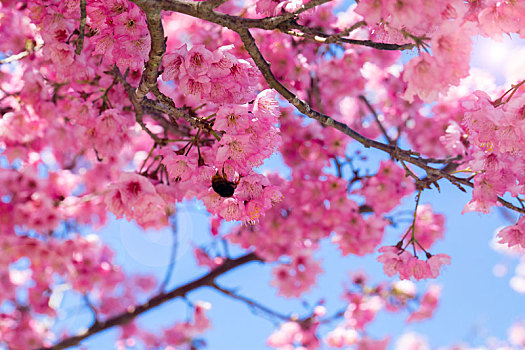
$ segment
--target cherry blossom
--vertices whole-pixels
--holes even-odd
[[[419,334],[378,334],[369,330],[381,312],[406,313],[408,322],[430,319],[438,308],[442,287],[432,284],[425,290],[416,281],[440,278],[457,253],[434,251],[436,242],[458,232],[447,232],[443,210],[425,197],[433,188],[466,192],[463,212],[489,213],[495,207],[503,207],[520,214],[517,222],[498,231],[497,242],[521,254],[525,246],[523,197],[525,182],[524,70],[516,67],[503,83],[488,82],[487,74],[471,67],[471,52],[480,35],[490,40],[525,37],[525,5],[523,1],[397,0],[361,0],[354,3],[292,0],[202,1],[103,0],[25,1],[5,0],[0,7],[0,347],[17,349],[82,347],[104,330],[118,327],[115,348],[203,349],[203,334],[213,326],[209,303],[194,301],[192,293],[203,286],[278,320],[279,326],[266,342],[275,349],[315,350],[324,346],[363,349],[426,349],[428,344]],[[331,260],[322,255],[331,249],[342,260],[368,256],[388,276],[376,283],[363,272],[354,272],[344,284],[340,310],[333,310],[331,300],[319,299],[299,312],[275,310],[231,287],[220,276],[251,262],[260,262],[276,295],[299,299],[322,286]],[[174,245],[164,280],[131,271],[121,261],[120,251],[102,232],[119,220],[127,220],[150,236],[154,230],[172,230]],[[204,219],[206,230],[191,238],[193,264],[179,263],[178,256],[180,206],[192,206]],[[140,315],[175,299],[185,299],[188,319],[170,319],[165,327],[152,331]],[[69,326],[62,298],[80,299],[90,316],[81,333]],[[182,270],[198,264],[199,274],[175,286],[170,278],[175,266]],[[523,346],[523,326],[517,322],[510,330],[508,346]],[[515,291],[524,290],[520,271],[510,282]],[[507,56],[505,65],[519,67],[518,53]]]

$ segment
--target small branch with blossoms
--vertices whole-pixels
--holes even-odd
[[[397,160],[413,164],[425,171],[428,177],[432,177],[434,183],[441,178],[445,178],[461,189],[461,184],[470,187],[474,187],[473,183],[468,179],[460,178],[439,169],[433,168],[427,164],[437,162],[433,159],[430,161],[422,157],[416,152],[405,150],[370,139],[356,132],[347,125],[313,109],[308,103],[302,100],[287,88],[276,78],[272,72],[269,64],[265,59],[257,46],[254,38],[247,29],[239,29],[238,33],[248,52],[261,72],[269,86],[276,90],[279,94],[300,111],[300,112],[324,125],[332,127],[344,133],[362,144],[367,148],[375,148],[391,154]],[[521,214],[525,214],[525,210],[513,204],[498,196],[497,201],[506,207]]]
[[[398,273],[401,279],[408,279],[413,278],[417,280],[438,277],[441,265],[450,265],[450,257],[445,254],[441,254],[433,255],[428,252],[420,241],[416,236],[416,227],[419,231],[423,230],[417,226],[418,212],[422,188],[420,188],[415,199],[415,206],[412,223],[398,243],[394,246],[387,246],[381,247],[378,251],[384,254],[378,257],[378,261],[384,263],[383,267],[384,271],[388,276],[392,276]],[[427,261],[420,260],[417,254],[417,250],[424,251]],[[424,235],[423,239],[427,239],[423,242],[428,246],[433,243],[433,238],[427,240],[428,235]],[[407,249],[409,245],[412,245],[413,254],[409,253]]]
[[[416,45],[411,43],[405,44],[395,44],[375,42],[371,40],[365,40],[346,38],[342,37],[341,33],[335,34],[327,34],[325,33],[294,22],[289,22],[281,25],[279,28],[283,33],[302,38],[306,38],[322,44],[328,44],[337,43],[364,46],[374,48],[379,50],[400,51],[413,49]],[[350,28],[358,29],[365,22],[358,22]],[[351,33],[351,30],[347,31]]]

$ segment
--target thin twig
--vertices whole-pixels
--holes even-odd
[[[86,7],[86,0],[80,0],[80,11],[81,13],[79,29],[79,36],[76,42],[76,46],[75,53],[76,55],[80,55],[82,51],[84,42],[87,12]]]
[[[235,293],[234,291],[221,287],[216,284],[213,284],[212,287],[216,290],[232,298],[243,302],[253,309],[261,311],[268,315],[272,317],[278,318],[285,321],[289,321],[292,320],[292,317],[271,309],[253,300]]]
[[[163,281],[160,285],[158,290],[163,293],[168,284],[173,274],[173,271],[175,267],[177,255],[178,243],[177,219],[176,214],[173,214],[172,217],[171,227],[172,235],[172,244],[170,258],[168,267]]]
[[[395,145],[395,143],[389,136],[386,130],[381,122],[377,113],[368,100],[365,96],[361,95],[359,97],[365,104],[369,110],[373,115],[375,120],[383,134],[387,141],[389,145]]]
[[[21,59],[29,55],[30,51],[29,53],[28,49],[17,54],[15,54],[0,60],[0,65],[3,64],[13,62]]]

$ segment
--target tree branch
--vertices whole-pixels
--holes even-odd
[[[204,286],[213,286],[217,278],[229,271],[247,263],[254,261],[262,261],[256,254],[252,252],[235,259],[227,259],[224,263],[205,275],[193,281],[183,285],[166,293],[161,293],[144,303],[131,308],[127,311],[111,318],[105,321],[101,321],[95,322],[89,329],[82,333],[62,340],[53,346],[40,348],[40,350],[60,350],[77,345],[85,339],[112,327],[126,324],[138,316],[166,302],[179,297],[183,297],[195,290]]]
[[[307,38],[323,44],[340,43],[346,43],[350,44],[370,47],[381,50],[408,50],[412,49],[416,46],[410,43],[406,44],[400,44],[380,43],[369,40],[363,40],[344,38],[342,36],[347,35],[353,30],[363,25],[364,22],[359,22],[355,25],[345,31],[346,34],[339,33],[330,35],[297,23],[293,21],[291,22],[286,22],[279,26],[279,30],[290,35]],[[295,30],[301,31],[299,33]]]
[[[19,53],[4,58],[0,60],[0,65],[3,64],[13,62],[21,59],[29,55],[30,54],[29,50],[25,50]]]
[[[135,91],[135,97],[139,102],[145,97],[147,93],[157,86],[157,81],[160,65],[161,65],[163,56],[166,50],[164,34],[162,23],[160,2],[151,2],[135,1],[131,0],[135,3],[143,10],[146,15],[147,24],[151,40],[151,46],[148,60],[139,85]]]
[[[271,309],[255,301],[243,296],[236,294],[234,291],[221,287],[214,283],[211,287],[223,294],[240,301],[248,305],[252,309],[261,311],[270,316],[277,318],[281,320],[288,321],[293,320],[292,316],[286,315]]]
[[[395,145],[395,143],[389,136],[386,130],[381,122],[377,113],[368,100],[365,96],[361,95],[359,97],[365,104],[374,117],[375,120],[383,134],[387,141],[389,145]]]
[[[177,219],[176,214],[173,214],[172,217],[171,227],[172,233],[172,244],[169,263],[164,279],[159,288],[159,292],[163,292],[169,283],[175,267],[177,256],[178,242]]]
[[[79,36],[77,40],[76,45],[75,53],[76,55],[80,55],[82,51],[84,42],[85,32],[86,19],[87,15],[86,4],[86,0],[80,0],[80,9],[81,13],[79,29]]]

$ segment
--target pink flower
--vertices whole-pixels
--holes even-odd
[[[510,247],[514,246],[519,245],[520,247],[525,249],[525,233],[524,229],[525,221],[525,217],[522,216],[519,220],[517,224],[509,226],[499,231],[497,235],[499,239],[498,243],[502,244],[506,244]]]
[[[431,102],[437,100],[439,93],[445,90],[448,86],[444,80],[437,60],[432,56],[425,52],[422,52],[420,56],[413,59],[407,64],[403,75],[403,79],[407,84],[407,88],[403,96],[403,98],[410,102],[414,102],[414,96],[418,96],[422,100],[426,102]]]
[[[134,173],[122,173],[118,182],[111,185],[106,196],[106,204],[111,211],[120,219],[124,214],[128,220],[136,219],[137,223],[144,227],[161,227],[167,225],[168,205],[160,196],[157,192],[155,187],[149,180],[142,176]]]
[[[420,260],[405,250],[392,246],[383,246],[378,251],[384,253],[376,259],[384,264],[383,269],[388,276],[392,276],[398,273],[401,279],[409,279],[412,277],[417,280],[430,278],[436,278],[439,274],[441,266],[450,264],[450,256],[443,254],[432,255],[427,261]]]
[[[191,77],[197,79],[201,76],[206,75],[208,71],[213,56],[211,52],[202,45],[194,45],[189,51],[184,61],[184,65],[186,69],[187,74]]]
[[[434,255],[427,260],[428,264],[430,268],[430,275],[433,279],[434,278],[438,277],[440,270],[443,265],[450,265],[450,260],[451,260],[450,256],[449,256],[445,254],[436,254],[438,255]]]
[[[162,152],[164,156],[163,162],[165,165],[171,180],[175,182],[180,181],[188,181],[193,177],[197,167],[197,163],[195,158],[189,156],[181,155],[176,154],[173,150],[169,149]]]
[[[164,70],[162,76],[162,80],[167,81],[172,80],[176,78],[180,75],[185,75],[186,71],[184,61],[188,53],[187,46],[183,45],[175,51],[168,53],[163,57],[163,62]]]
[[[386,246],[379,248],[378,252],[384,253],[376,259],[383,264],[383,269],[386,274],[391,277],[399,272],[404,267],[411,256],[408,252],[402,251],[398,248],[393,246]]]

